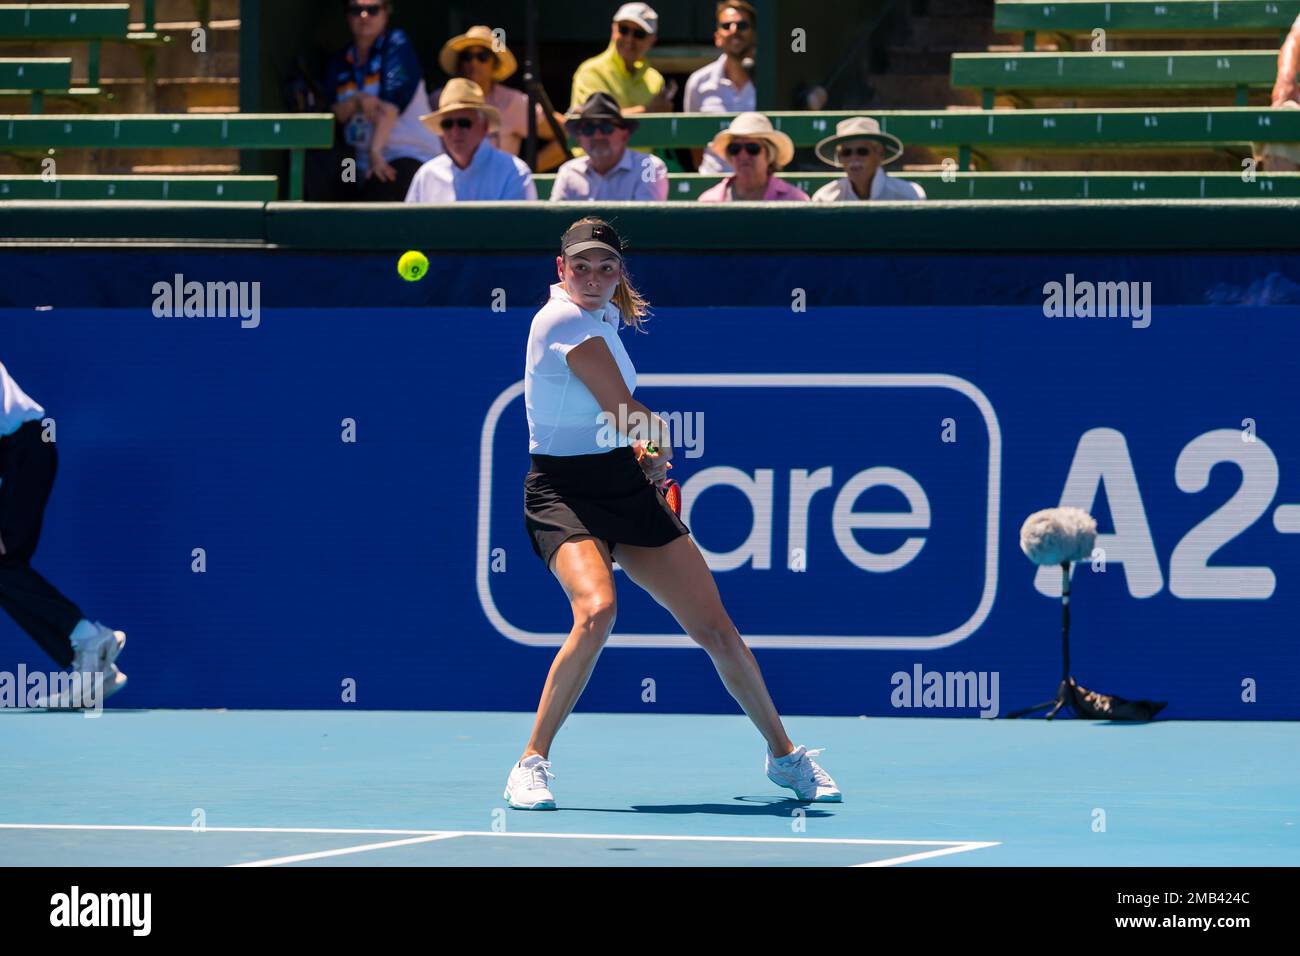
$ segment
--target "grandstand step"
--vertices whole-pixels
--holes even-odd
[[[198,8],[200,4],[195,0],[155,0],[155,15],[158,22],[195,20],[199,17]],[[240,4],[239,0],[208,0],[210,20],[238,19]],[[130,17],[133,23],[142,22],[144,14],[144,0],[129,0],[131,11]]]
[[[153,112],[170,113],[185,113],[227,108],[238,110],[238,79],[227,77],[162,78],[157,82],[156,103],[149,104],[144,80],[140,78],[105,79],[102,85],[115,96],[114,111],[129,113]]]
[[[205,52],[194,52],[192,32],[198,22],[164,25],[170,28],[158,32],[172,41],[163,46],[148,48],[144,55],[152,54],[155,62],[155,75],[160,78],[209,77],[239,77],[239,20],[213,21],[206,33]],[[120,45],[106,45],[101,52],[101,75],[120,76],[143,76],[141,54],[134,49]]]
[[[137,175],[167,176],[190,175],[224,175],[238,173],[238,164],[218,164],[206,163],[189,165],[139,165],[131,167],[131,173]]]

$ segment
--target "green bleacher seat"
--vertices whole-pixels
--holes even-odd
[[[958,168],[968,168],[972,149],[1023,152],[1047,149],[1217,149],[1242,146],[1255,142],[1300,142],[1300,110],[1259,107],[1210,107],[1202,108],[1134,108],[1058,110],[962,110],[798,112],[767,112],[775,127],[790,135],[797,146],[807,147],[832,134],[838,120],[852,116],[870,115],[880,121],[882,129],[899,137],[906,146],[955,147]],[[631,144],[633,148],[702,146],[731,121],[732,114],[643,114]]]
[[[71,58],[0,58],[0,96],[21,96],[29,99],[32,113],[42,112],[45,95],[50,94],[80,98],[100,94],[97,88],[71,88]]]
[[[87,87],[99,87],[100,43],[106,41],[149,45],[166,43],[170,39],[150,30],[132,32],[129,28],[129,4],[0,4],[0,43],[19,43],[84,41],[88,43]],[[152,28],[152,2],[147,7],[147,20]]]
[[[1097,173],[1052,172],[972,172],[962,173],[893,171],[891,176],[919,184],[930,200],[1038,200],[1061,199],[1231,199],[1300,197],[1300,173],[1257,174],[1248,182],[1238,173],[1101,172]],[[702,192],[719,181],[719,175],[677,174],[669,176],[668,201],[695,201]],[[827,183],[840,177],[840,173],[785,172],[776,174],[810,195]],[[534,175],[540,200],[549,199],[556,175]]]
[[[333,143],[334,121],[332,114],[241,114],[202,116],[164,114],[160,115],[34,116],[0,116],[0,150],[37,151],[43,153],[51,149],[147,149],[151,148],[289,150],[291,155],[289,186],[290,198],[301,198],[306,148],[327,148]]]
[[[1272,88],[1276,78],[1278,55],[1276,51],[1239,51],[1064,53],[1045,52],[1012,54],[954,53],[951,59],[951,82],[954,88],[980,88],[985,108],[992,108],[998,92],[1026,96],[1050,93],[1059,96],[1104,93],[1129,93],[1134,91],[1235,90],[1237,105],[1245,106],[1248,89]]]
[[[1040,0],[996,0],[994,26],[998,32],[1024,32],[1024,50],[1033,51],[1037,33],[1091,36],[1093,29],[1104,29],[1108,34],[1134,36],[1198,36],[1203,35],[1284,37],[1300,11],[1300,0],[1166,0],[1160,3],[1144,0],[1060,0],[1045,3]]]
[[[84,175],[60,176],[51,181],[39,175],[25,176],[0,176],[0,200],[175,200],[198,201],[273,201],[277,199],[277,178],[273,176],[118,176]]]

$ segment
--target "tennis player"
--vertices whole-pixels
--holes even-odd
[[[54,482],[57,465],[56,443],[44,440],[42,426],[45,410],[22,391],[0,362],[0,605],[58,664],[88,678],[103,673],[103,698],[118,692],[128,680],[114,663],[125,644],[125,634],[85,618],[80,609],[30,566],[40,536],[44,510]],[[85,706],[81,696],[64,692],[40,701],[42,707]]]
[[[769,779],[806,801],[837,802],[842,798],[832,778],[811,758],[822,751],[794,745],[786,734],[755,659],[723,607],[711,572],[684,524],[657,490],[673,452],[667,423],[632,396],[637,374],[618,334],[620,322],[639,329],[649,308],[625,273],[621,239],[607,222],[590,216],[574,223],[564,235],[556,262],[559,281],[550,287],[550,299],[533,319],[527,344],[525,394],[532,466],[524,481],[525,522],[534,550],[561,583],[575,618],[570,635],[555,657],[543,689],[532,734],[520,761],[511,769],[504,795],[511,808],[555,809],[548,750],[585,687],[615,622],[616,600],[612,562],[615,557],[628,576],[671,613],[687,634],[708,652],[724,684],[767,741],[766,770]],[[600,416],[629,428],[612,442]],[[649,441],[660,449],[637,460]]]

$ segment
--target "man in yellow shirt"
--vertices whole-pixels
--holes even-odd
[[[643,59],[655,42],[657,34],[658,15],[647,3],[624,3],[615,13],[612,24],[610,45],[602,54],[584,61],[574,75],[569,112],[576,112],[594,92],[602,91],[611,95],[619,105],[624,115],[648,112],[671,112],[677,88],[676,82],[665,85],[664,76]]]

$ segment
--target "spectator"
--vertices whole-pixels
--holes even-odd
[[[666,201],[668,186],[666,165],[659,157],[626,148],[629,138],[639,124],[637,120],[623,117],[613,97],[602,91],[591,95],[578,114],[567,121],[568,131],[578,139],[584,153],[560,166],[550,198],[555,201],[624,201],[629,200]]]
[[[714,45],[723,51],[716,60],[691,74],[686,83],[683,112],[741,113],[756,110],[756,91],[750,72],[753,67],[753,53],[756,47],[756,16],[754,8],[745,0],[722,0],[717,5]],[[732,166],[714,152],[696,149],[692,151],[698,170],[703,173],[725,174],[732,172]]]
[[[421,117],[422,122],[442,138],[445,152],[424,164],[415,175],[405,198],[407,202],[430,203],[477,200],[520,200],[538,198],[529,168],[523,161],[500,150],[485,141],[490,129],[499,126],[500,116],[495,108],[486,104],[481,88],[471,81],[455,77],[442,90],[437,111]]]
[[[390,0],[348,0],[344,5],[353,43],[331,58],[324,87],[325,105],[331,108],[342,131],[343,148],[324,157],[331,168],[314,172],[321,198],[400,202],[420,165],[435,155],[439,144],[421,128],[418,117],[426,110],[427,98],[416,99],[423,86],[421,66],[410,42],[401,29],[389,29]],[[355,178],[345,177],[339,160],[348,156],[355,160]]]
[[[877,120],[867,117],[854,117],[838,122],[835,134],[820,141],[816,146],[816,155],[827,163],[845,170],[846,175],[823,186],[812,197],[814,201],[828,202],[862,200],[920,200],[926,198],[923,188],[911,181],[892,179],[882,167],[903,153],[903,144],[896,136],[882,132]]]
[[[767,200],[808,201],[808,195],[795,186],[775,176],[774,172],[788,164],[794,156],[794,144],[789,136],[774,129],[766,116],[755,112],[747,112],[737,116],[726,130],[719,133],[710,144],[710,149],[728,158],[734,167],[734,173],[703,193],[698,200],[704,202],[755,201]]]
[[[626,115],[645,112],[671,112],[677,88],[675,83],[666,84],[663,76],[643,59],[657,39],[658,14],[646,3],[624,3],[615,13],[611,30],[611,41],[604,53],[583,62],[574,75],[568,113],[574,113],[586,103],[592,93],[600,91],[611,95]]]
[[[521,145],[527,136],[528,115],[528,95],[524,92],[504,85],[503,81],[517,72],[517,59],[487,25],[477,25],[447,41],[439,53],[439,66],[451,77],[457,76],[473,81],[484,91],[486,104],[496,108],[501,117],[500,129],[492,131],[489,136],[492,145],[511,155],[519,155]],[[538,140],[550,143],[539,151],[537,169],[552,169],[564,160],[564,151],[555,139],[542,107],[540,103],[535,105]],[[436,102],[442,93],[440,88],[434,91],[431,102]],[[556,114],[557,121],[563,123],[563,115]]]

